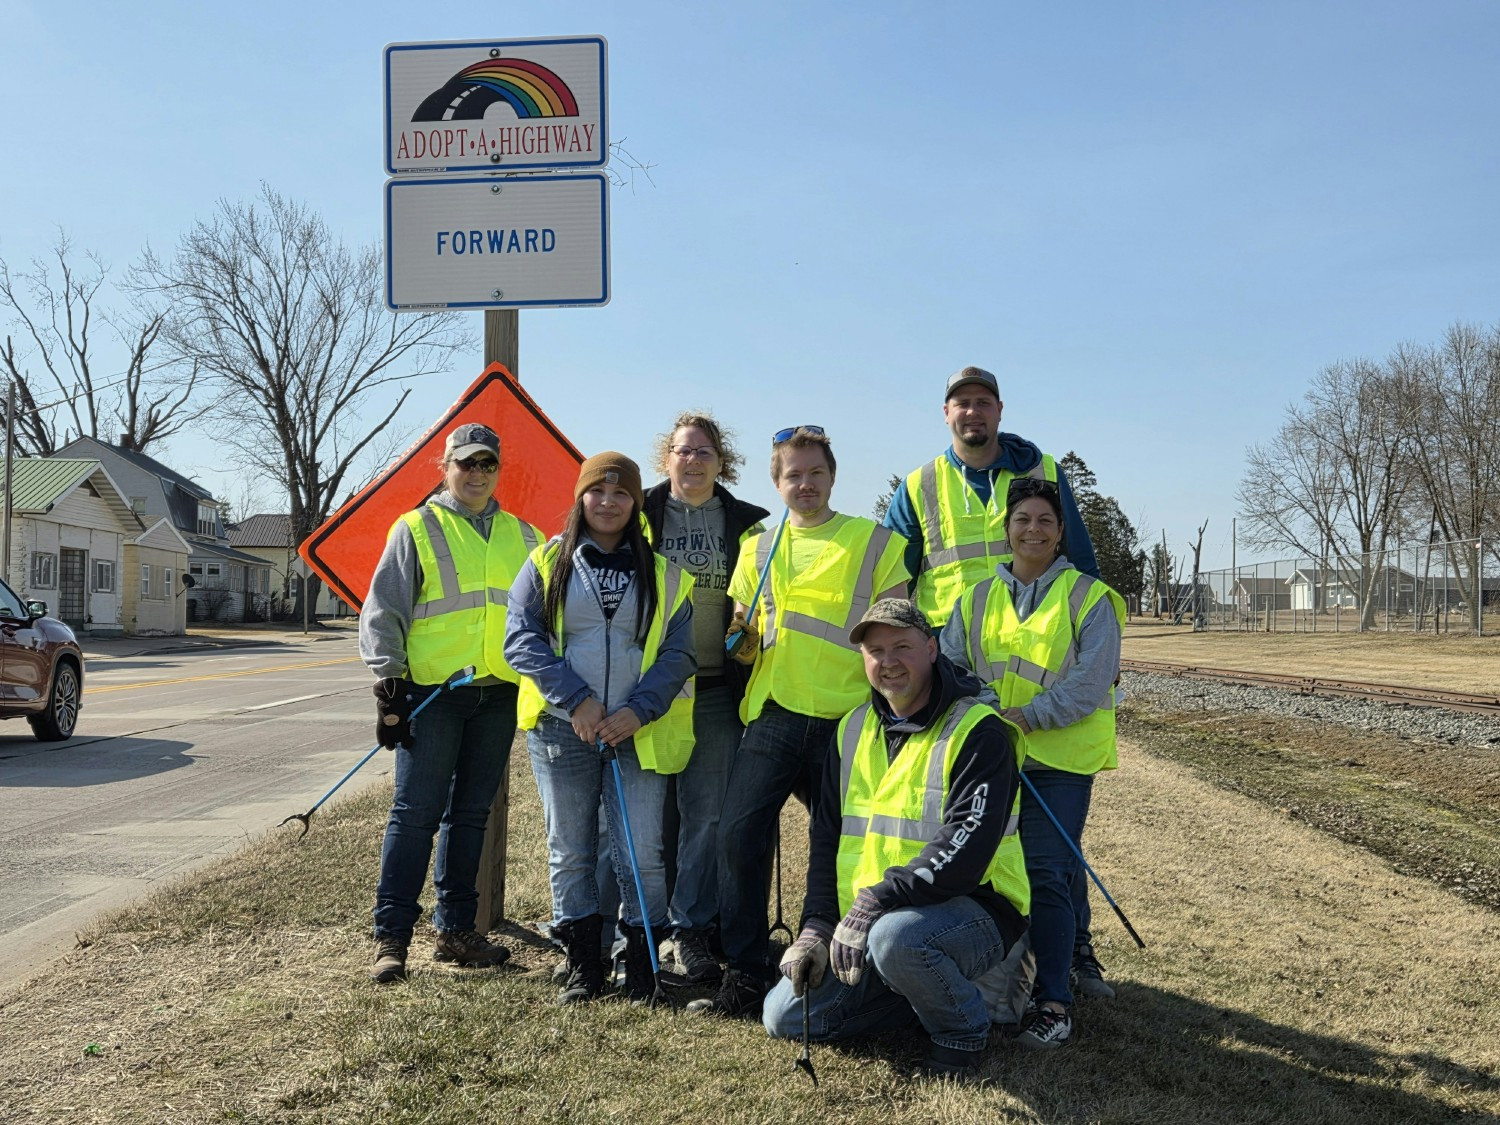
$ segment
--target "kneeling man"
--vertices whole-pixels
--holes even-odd
[[[763,1020],[771,1036],[793,1038],[802,1035],[802,993],[810,988],[811,1037],[831,1039],[921,1025],[932,1041],[918,1073],[961,1078],[975,1073],[989,1034],[990,1018],[975,980],[1001,961],[1028,924],[1029,890],[1017,829],[1019,773],[1013,738],[999,714],[978,699],[982,684],[941,655],[927,619],[910,601],[887,599],[873,604],[849,636],[861,651],[872,697],[843,718],[827,761],[820,804],[811,831],[811,854],[800,934],[780,962],[781,980],[765,1001]]]

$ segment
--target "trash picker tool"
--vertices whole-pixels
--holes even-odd
[[[314,804],[304,813],[294,814],[283,820],[279,826],[284,826],[298,820],[301,825],[300,839],[309,832],[311,816],[365,765],[383,747],[378,743]],[[476,670],[472,665],[453,674],[448,680],[434,688],[427,698],[415,707],[411,713],[408,721],[414,718],[444,691],[465,685],[475,678]]]
[[[766,564],[759,576],[752,600],[746,614],[746,622],[753,621],[760,597],[785,528],[790,511],[788,506],[779,524]],[[734,656],[742,643],[745,635],[743,631],[738,631],[726,639],[725,645],[727,655]]]
[[[795,936],[783,917],[782,892],[781,831],[778,817],[777,830],[775,841],[775,880],[776,902],[776,921],[770,928],[768,936],[773,937],[780,931],[785,933],[788,945],[795,941]]]
[[[1079,860],[1083,867],[1125,928],[1140,949],[1144,950],[1146,946],[1124,913],[1111,896],[1094,870],[1084,858],[1080,849],[1064,829],[1024,771],[1021,771],[1021,778],[1036,801],[1068,846]]]
[[[802,1000],[802,1047],[800,1055],[794,1060],[794,1067],[807,1073],[816,1089],[818,1085],[818,1079],[811,1060],[810,1049],[810,1028],[811,984],[804,981]]]
[[[623,777],[615,748],[598,738],[597,745],[601,755],[611,763],[628,856],[635,885],[655,986],[653,993],[648,1002],[649,1007],[671,1002],[663,990],[664,983],[677,987],[685,986],[690,983],[679,975],[661,969],[655,937],[651,926],[649,910],[635,850],[623,784]]]

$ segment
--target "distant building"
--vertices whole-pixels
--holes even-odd
[[[308,572],[307,566],[297,553],[297,545],[291,529],[291,517],[287,514],[255,514],[229,527],[227,532],[231,546],[240,551],[266,560],[272,567],[273,610],[277,613],[292,613],[297,604],[301,584]],[[354,611],[320,582],[315,606],[311,608],[314,616],[333,617],[353,616]]]
[[[80,437],[60,449],[58,457],[95,459],[103,464],[131,508],[144,524],[154,525],[164,518],[188,545],[187,573],[194,585],[187,587],[179,571],[174,577],[173,597],[183,592],[188,621],[233,621],[264,620],[268,614],[271,591],[271,567],[267,560],[232,548],[221,520],[220,507],[211,492],[152,457],[88,437]],[[143,571],[140,584],[143,591],[164,577],[153,574],[149,579]]]

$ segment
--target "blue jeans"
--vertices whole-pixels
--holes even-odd
[[[961,896],[936,905],[895,909],[880,917],[868,933],[866,969],[856,986],[845,986],[830,969],[810,997],[810,1036],[821,1041],[921,1025],[936,1045],[975,1052],[986,1047],[991,1020],[982,994],[972,983],[1005,957],[1004,940],[990,915],[971,898]],[[793,995],[790,982],[782,977],[763,1002],[763,1023],[771,1037],[796,1038],[802,1034],[802,1000]]]
[[[1070,1008],[1072,1001],[1069,979],[1077,925],[1074,882],[1085,877],[1076,856],[1022,782],[1020,832],[1031,893],[1031,938],[1037,961],[1037,975],[1034,995],[1037,1000],[1053,1001]],[[1025,778],[1031,782],[1075,844],[1080,843],[1091,797],[1093,775],[1035,768],[1026,770]]]
[[[668,881],[672,888],[668,919],[673,929],[707,929],[716,921],[719,911],[716,842],[730,772],[742,731],[736,701],[728,685],[701,689],[695,698],[693,719],[695,746],[686,768],[671,779],[666,819],[669,835],[675,826],[675,868],[669,859]]]
[[[432,922],[441,933],[475,929],[478,870],[490,808],[507,767],[516,725],[517,686],[512,684],[461,687],[441,693],[412,724],[413,747],[395,750],[395,793],[383,844],[374,918],[375,936],[409,942],[421,909],[419,902],[437,836],[433,877],[437,899]]]
[[[544,811],[554,923],[569,923],[601,912],[597,864],[601,842],[599,823],[601,805],[606,816],[611,863],[620,894],[623,920],[634,927],[643,925],[640,903],[629,857],[612,764],[602,758],[596,746],[580,741],[569,723],[544,713],[528,736],[528,753]],[[634,847],[652,926],[663,927],[666,916],[665,872],[662,857],[662,811],[667,778],[639,767],[632,740],[616,747]]]
[[[760,715],[746,727],[733,763],[719,827],[717,850],[721,942],[729,967],[762,979],[770,979],[767,897],[774,843],[779,833],[779,814],[789,794],[804,786],[815,818],[825,758],[839,721],[796,714],[768,700]]]

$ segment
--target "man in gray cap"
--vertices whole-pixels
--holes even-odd
[[[913,598],[936,629],[944,625],[962,591],[995,574],[995,567],[1011,557],[1005,533],[1006,499],[1010,481],[1023,476],[1057,483],[1064,515],[1064,540],[1069,560],[1083,573],[1100,578],[1091,541],[1064,473],[1051,456],[1018,435],[1000,431],[1003,404],[995,375],[981,368],[967,365],[947,379],[943,412],[952,435],[952,444],[932,461],[910,472],[895,491],[883,523],[908,540],[907,567],[914,576]]]
[[[495,432],[481,423],[465,423],[448,434],[442,459],[443,487],[392,525],[360,615],[360,654],[376,677],[377,742],[395,751],[395,795],[384,839],[374,915],[377,954],[369,976],[379,984],[402,979],[436,835],[434,959],[472,966],[499,965],[510,953],[476,931],[478,868],[489,811],[506,768],[516,727],[517,675],[503,659],[508,589],[529,555],[545,537],[536,527],[500,509],[494,497],[500,466],[500,441]],[[446,691],[440,688],[455,672],[472,665],[476,676],[470,684]],[[436,690],[442,693],[413,721],[412,709]]]
[[[803,1032],[801,996],[809,989],[811,1036],[824,1040],[921,1025],[932,1041],[917,1071],[928,1076],[966,1078],[976,1075],[988,1037],[991,1018],[975,981],[1003,959],[1026,927],[1030,890],[1015,824],[1020,780],[1011,730],[991,707],[979,701],[980,682],[941,655],[929,621],[910,600],[884,599],[873,604],[849,635],[861,652],[872,696],[841,720],[822,783],[825,797],[816,810],[800,934],[780,962],[781,980],[764,1001],[763,1020],[770,1035],[792,1039]]]

